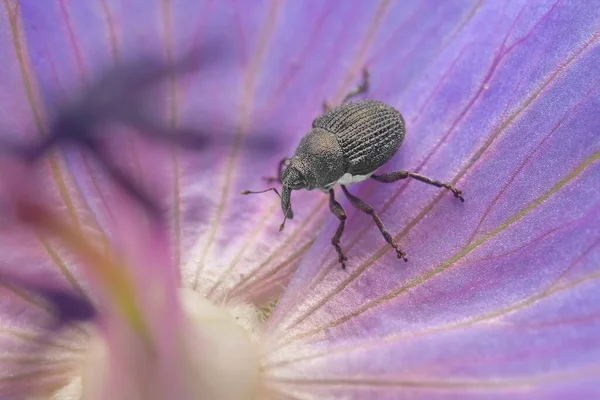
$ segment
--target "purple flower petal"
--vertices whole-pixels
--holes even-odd
[[[48,325],[53,323],[53,310],[37,297],[17,286],[1,285],[0,290],[0,319],[3,328],[0,332],[3,358],[0,364],[0,397],[14,398],[19,391],[26,388],[29,392],[43,391],[60,386],[80,361],[82,340],[87,333],[79,328],[64,332],[59,340],[43,340]],[[44,129],[44,111],[35,89],[36,81],[27,62],[27,47],[18,15],[18,8],[15,2],[7,1],[0,4],[0,58],[2,62],[2,71],[0,75],[0,92],[3,93],[0,110],[0,127],[3,138],[14,140],[37,140]],[[14,227],[8,230],[0,228],[0,251],[2,255],[2,270],[5,275],[18,277],[20,281],[40,284],[57,291],[67,290],[77,296],[87,297],[86,283],[72,261],[72,255],[62,251],[60,245],[46,238],[33,236],[29,230]],[[83,210],[81,198],[75,191],[60,159],[53,156],[50,161],[41,166],[39,171],[43,188],[34,186],[33,190],[43,189],[45,204],[56,209],[59,214],[81,228],[89,219],[90,215]],[[4,152],[2,158],[2,180],[17,178],[4,162]],[[92,225],[86,226],[85,231],[92,236],[96,233]],[[40,377],[32,384],[31,376]]]
[[[131,327],[139,329],[139,325],[128,326],[114,316],[113,306],[121,300],[120,296],[110,299],[97,286],[92,292],[99,297],[103,315],[101,321],[105,339],[110,347],[108,364],[115,370],[109,373],[104,384],[109,393],[104,393],[104,398],[132,398],[126,394],[138,389],[144,378],[157,389],[152,393],[159,398],[197,398],[197,391],[203,389],[203,384],[193,381],[179,382],[185,374],[179,369],[191,366],[179,358],[189,356],[189,348],[182,349],[183,344],[190,345],[189,340],[182,341],[177,306],[173,304],[176,299],[174,295],[179,281],[179,272],[167,267],[177,265],[167,257],[169,248],[147,238],[147,227],[143,217],[133,210],[129,212],[123,212],[123,204],[127,202],[107,176],[102,173],[93,161],[76,151],[60,153],[61,165],[56,169],[68,175],[70,192],[60,193],[64,198],[59,198],[68,209],[73,196],[82,201],[81,207],[74,212],[74,216],[91,215],[83,222],[69,220],[70,214],[64,215],[66,223],[74,223],[76,228],[81,229],[77,222],[90,232],[81,232],[82,236],[101,246],[113,246],[130,256],[133,251],[134,260],[130,264],[135,267],[127,273],[133,273],[138,292],[130,293],[140,301],[134,303],[141,308],[149,326],[152,337],[141,337],[152,341],[153,351],[147,351],[145,340],[140,341],[140,332],[131,332]],[[48,113],[56,112],[56,105],[71,100],[76,93],[87,93],[85,87],[105,70],[113,66],[98,68],[87,77],[77,74],[58,76],[69,69],[69,62],[53,58],[61,53],[61,34],[52,35],[46,30],[41,35],[37,30],[40,25],[52,20],[52,11],[57,12],[68,20],[68,11],[63,3],[47,3],[40,8],[25,2],[21,8],[9,4],[4,5],[15,20],[23,11],[23,22],[28,37],[29,52],[25,57],[25,68],[35,70],[40,84],[31,90],[41,94]],[[123,132],[122,127],[108,127],[106,135],[116,135],[109,151],[115,153],[119,162],[125,160],[124,170],[135,168],[136,176],[146,186],[169,200],[167,204],[172,204],[174,186],[179,178],[179,157],[167,149],[154,147],[145,141],[136,141],[125,135],[132,132]],[[75,98],[75,111],[80,113],[90,112],[86,119],[82,118],[76,126],[81,135],[77,136],[69,132],[57,132],[66,138],[92,148],[96,139],[83,129],[92,129],[99,118],[97,112],[102,103],[87,107],[90,99],[103,100],[96,95],[84,96],[83,100]],[[4,372],[24,380],[27,375],[32,373],[33,365],[17,372],[11,365]],[[24,262],[36,266],[28,273],[51,270],[46,254],[45,264],[37,266],[30,257]],[[24,388],[7,381],[0,389],[4,393],[17,393]],[[32,255],[21,240],[11,251],[19,255]],[[121,371],[131,370],[140,365],[144,366],[144,374],[134,378]],[[170,132],[177,123],[170,122],[168,118],[157,118],[165,121],[165,132]],[[19,347],[13,351],[19,360],[30,354]],[[68,375],[64,373],[51,383],[53,387],[58,387]],[[52,77],[47,74],[53,65],[61,67],[61,72]],[[194,338],[194,350],[201,350],[202,338]],[[40,319],[28,320],[25,325],[35,328]],[[60,248],[56,258],[69,254],[69,249]],[[49,385],[41,380],[39,391],[48,390]],[[16,318],[8,311],[3,317],[11,322]],[[36,237],[28,231],[27,239],[35,243]],[[17,232],[10,232],[6,237],[14,241]],[[68,373],[75,374],[79,366],[68,368]],[[133,107],[131,101],[136,99],[129,99],[122,107]],[[163,106],[166,111],[171,109],[163,105],[150,102],[149,106]],[[76,54],[76,64],[82,62],[81,54]],[[58,200],[55,209],[65,209]],[[80,122],[85,120],[89,127],[78,126]],[[67,20],[67,33],[72,34],[71,29]],[[194,392],[193,396],[184,395],[188,390]],[[92,23],[85,27],[93,31],[94,27]],[[111,95],[115,91],[107,90],[104,95]],[[93,52],[89,52],[92,59],[98,55]],[[66,42],[73,45],[71,35]],[[115,64],[126,61],[112,59]],[[165,183],[156,182],[166,176]],[[172,226],[179,231],[178,222]],[[62,281],[59,273],[54,279]],[[164,165],[176,168],[165,170]],[[132,59],[142,52],[134,52]],[[81,260],[70,261],[69,266]],[[7,58],[14,62],[11,58],[12,54],[8,54]],[[140,249],[140,244],[149,247]],[[110,79],[104,83],[110,86]],[[179,232],[174,234],[177,241]],[[128,16],[127,12],[123,12],[122,16]],[[153,356],[162,362],[157,363]],[[53,51],[48,54],[48,47]],[[118,100],[109,98],[105,101]],[[56,180],[64,183],[62,178]],[[114,113],[119,110],[108,110]],[[162,15],[159,8],[158,16]]]
[[[600,62],[598,8],[562,2],[533,5],[517,2],[485,4],[453,14],[426,7],[414,14],[418,24],[400,20],[392,5],[381,22],[372,17],[376,38],[363,52],[373,76],[374,97],[385,99],[403,112],[409,129],[399,155],[381,170],[407,169],[456,184],[466,193],[463,205],[446,192],[412,180],[386,185],[372,181],[349,189],[373,206],[410,258],[407,264],[397,260],[370,218],[342,203],[350,213],[342,243],[349,259],[347,271],[341,269],[329,241],[338,224],[333,217],[307,254],[270,322],[272,341],[266,365],[273,390],[303,398],[392,398],[422,396],[458,398],[562,398],[568,395],[588,399],[598,394],[597,378],[600,366],[600,320],[598,272],[600,234],[598,110]],[[323,64],[328,51],[324,45],[310,48],[313,68]],[[400,56],[412,48],[413,55],[403,63]],[[352,66],[352,55],[340,61]]]
[[[182,55],[201,40],[224,34],[226,42],[232,46],[218,66],[202,70],[200,74],[165,85],[162,96],[156,96],[157,116],[168,126],[207,126],[212,134],[233,136],[233,146],[212,148],[190,154],[153,149],[150,153],[145,144],[133,143],[123,134],[124,145],[116,142],[114,151],[129,170],[172,211],[170,217],[177,260],[183,264],[184,283],[198,288],[212,298],[239,297],[248,300],[271,299],[281,288],[301,254],[315,236],[299,239],[299,232],[278,233],[271,216],[278,214],[276,197],[243,198],[240,190],[264,186],[257,171],[270,175],[280,155],[271,150],[266,157],[257,158],[252,146],[260,142],[263,132],[287,133],[285,128],[259,120],[253,103],[255,87],[260,78],[260,53],[253,60],[250,53],[258,40],[265,41],[274,22],[261,33],[247,25],[247,18],[259,21],[270,14],[268,3],[244,13],[231,4],[188,2],[175,2],[169,6],[157,1],[112,2],[106,1],[99,12],[92,12],[89,5],[48,2],[43,5],[26,2],[22,5],[30,56],[46,99],[50,104],[83,85],[100,71],[126,58],[146,53],[160,54],[171,60]],[[110,231],[111,191],[106,189],[104,178],[89,161],[71,153],[67,159],[76,183],[104,231]],[[288,149],[297,137],[281,136]],[[297,243],[301,247],[290,256],[286,250]],[[59,71],[52,72],[51,65],[60,65]],[[259,279],[261,274],[270,276],[269,280]],[[252,180],[245,175],[253,170]],[[205,15],[201,20],[192,16]]]
[[[97,3],[68,2],[5,1],[2,17],[13,30],[0,34],[0,56],[7,68],[0,81],[14,97],[9,108],[0,109],[8,131],[28,134],[44,127],[43,108],[65,98],[102,71],[137,53],[153,52],[174,60],[203,38],[222,33],[231,40],[233,57],[198,76],[169,82],[153,100],[168,126],[204,125],[234,135],[234,146],[183,155],[127,139],[115,143],[115,154],[170,210],[176,263],[182,265],[183,282],[215,300],[240,299],[259,303],[276,297],[302,258],[302,264],[269,324],[265,365],[271,390],[292,398],[393,398],[429,395],[464,398],[593,396],[599,356],[598,321],[598,159],[598,9],[594,4],[502,2],[487,3],[334,1],[322,2],[253,2],[250,8],[234,2],[108,0]],[[280,157],[290,154],[319,112],[322,99],[334,102],[355,84],[365,63],[373,76],[370,95],[399,108],[407,119],[408,133],[400,152],[381,170],[408,169],[442,180],[454,181],[466,193],[463,205],[445,191],[410,181],[386,185],[370,181],[349,189],[374,207],[410,258],[407,265],[396,259],[369,218],[353,210],[347,201],[341,201],[350,216],[342,243],[349,259],[347,271],[341,271],[329,241],[338,223],[329,213],[325,197],[317,193],[293,193],[295,217],[279,235],[280,208],[276,196],[241,197],[240,190],[265,188],[259,176],[273,174]],[[56,203],[75,224],[80,217],[91,234],[110,242],[115,225],[112,210],[120,200],[111,182],[89,160],[74,152],[49,170]],[[261,131],[278,132],[286,150],[257,156],[243,145]],[[42,249],[26,253],[21,245],[13,249],[23,263],[57,272]],[[65,283],[73,262],[53,278]],[[23,12],[24,31],[19,30],[17,12]],[[27,248],[40,249],[34,238],[28,238]]]

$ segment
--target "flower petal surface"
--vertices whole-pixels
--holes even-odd
[[[409,29],[400,19],[399,4],[391,4],[375,29],[375,40],[363,50],[373,78],[371,94],[401,109],[407,124],[407,136],[397,156],[380,171],[405,169],[455,184],[464,191],[465,203],[458,202],[450,193],[411,179],[390,184],[371,181],[348,189],[378,211],[382,221],[408,255],[408,264],[398,260],[369,216],[342,202],[349,215],[341,245],[349,259],[346,270],[341,269],[330,241],[338,222],[332,217],[303,260],[270,322],[271,335],[265,367],[275,393],[290,393],[291,398],[507,398],[597,397],[600,354],[599,264],[600,254],[600,143],[598,119],[600,40],[598,7],[564,2],[528,3],[474,3],[474,9],[453,15],[423,5]],[[319,61],[327,52],[313,48],[310,56]],[[421,39],[404,62],[400,55]],[[407,36],[394,37],[393,32],[404,26]],[[427,62],[417,62],[430,50]],[[437,36],[440,41],[424,45]],[[420,68],[411,70],[414,60]]]
[[[153,53],[173,62],[203,40],[221,36],[227,40],[227,54],[195,75],[169,80],[148,100],[159,121],[170,128],[192,126],[231,137],[230,145],[187,153],[152,145],[126,130],[110,146],[117,160],[168,208],[175,265],[180,265],[183,282],[215,300],[239,299],[261,303],[279,296],[302,261],[269,324],[265,366],[273,392],[293,398],[393,398],[418,396],[476,398],[591,396],[598,371],[598,246],[599,152],[598,125],[599,5],[595,2],[419,2],[361,1],[253,2],[147,1],[49,2],[3,1],[0,54],[5,66],[0,83],[12,96],[0,110],[6,131],[25,135],[42,133],[52,106],[88,84],[104,70],[136,54]],[[322,193],[293,193],[295,217],[279,234],[281,211],[276,195],[241,197],[241,190],[267,187],[260,176],[274,174],[278,160],[292,152],[326,99],[334,104],[357,83],[365,64],[372,75],[369,95],[400,109],[407,122],[407,136],[398,154],[381,171],[406,169],[456,184],[466,195],[463,205],[445,191],[409,180],[388,184],[369,181],[348,189],[378,210],[385,225],[409,256],[407,265],[396,258],[369,217],[353,209],[341,192],[337,195],[349,217],[341,244],[349,259],[347,271],[341,270],[329,240],[338,226]],[[85,155],[74,152],[59,157],[46,168],[56,206],[100,243],[115,240],[112,210],[120,200],[111,181]],[[27,253],[15,246],[12,265],[35,265],[35,271],[52,271],[57,284],[84,285],[68,252],[58,247],[52,253],[37,239],[12,236],[2,243],[29,243]],[[258,152],[249,145],[265,131],[280,140],[280,149]]]

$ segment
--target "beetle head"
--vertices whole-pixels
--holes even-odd
[[[297,190],[307,188],[307,180],[303,171],[302,164],[300,164],[296,158],[292,158],[289,164],[283,172],[282,179],[283,185],[288,187],[291,190]]]

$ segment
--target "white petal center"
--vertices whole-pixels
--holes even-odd
[[[182,337],[185,342],[184,346],[187,350],[187,359],[182,361],[186,366],[185,371],[187,383],[200,398],[208,400],[251,400],[259,398],[260,389],[260,348],[259,335],[260,323],[256,308],[249,304],[225,305],[215,305],[198,293],[190,289],[180,289],[181,306],[189,327]],[[52,396],[52,400],[64,400],[81,399],[83,394],[87,398],[95,398],[94,393],[100,391],[107,373],[107,358],[110,352],[101,336],[95,333],[90,341],[86,359],[81,376],[74,377],[68,384]]]

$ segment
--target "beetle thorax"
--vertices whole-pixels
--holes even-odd
[[[347,164],[344,158],[342,150],[335,135],[323,129],[313,129],[310,133],[303,137],[298,146],[294,155],[290,161],[288,168],[293,168],[298,170],[303,176],[306,183],[305,189],[309,190],[317,188],[325,188],[332,182],[337,182],[345,173]]]

